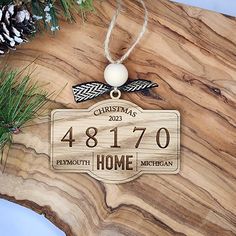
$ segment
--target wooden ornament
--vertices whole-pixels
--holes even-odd
[[[51,165],[54,170],[65,172],[83,172],[88,173],[95,178],[104,182],[113,183],[121,183],[130,181],[145,173],[176,174],[180,169],[180,116],[178,111],[166,110],[144,110],[133,103],[124,100],[114,99],[110,99],[98,103],[88,109],[61,109],[53,111],[51,117],[52,122],[51,131]]]

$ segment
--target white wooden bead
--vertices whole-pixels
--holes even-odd
[[[124,84],[125,84],[128,79],[128,71],[126,67],[122,64],[110,64],[105,68],[104,75],[105,81],[110,85],[114,87],[118,87],[123,85]]]

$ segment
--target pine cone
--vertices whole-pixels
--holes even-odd
[[[35,32],[36,28],[33,20],[28,10],[25,9],[21,6],[17,6],[12,4],[10,5],[5,5],[7,6],[0,7],[0,56],[6,53],[10,50],[8,49],[16,50],[15,46],[28,41],[26,36],[29,36]]]

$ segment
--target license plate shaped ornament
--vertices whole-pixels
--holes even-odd
[[[117,99],[110,99],[98,103],[87,109],[65,109],[54,110],[51,115],[52,122],[51,131],[51,165],[54,170],[59,171],[87,173],[101,181],[109,183],[121,183],[130,181],[143,174],[175,174],[179,172],[180,168],[180,116],[178,111],[172,110],[144,110],[135,104],[125,100]]]

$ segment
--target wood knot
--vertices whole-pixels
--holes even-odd
[[[213,87],[209,87],[210,91],[217,95],[217,96],[221,96],[222,94],[221,95],[221,90],[219,88]]]
[[[158,95],[160,94],[158,94],[153,91],[147,89],[147,90],[140,91],[140,92],[143,96],[150,97],[154,99],[160,100],[164,100]]]

